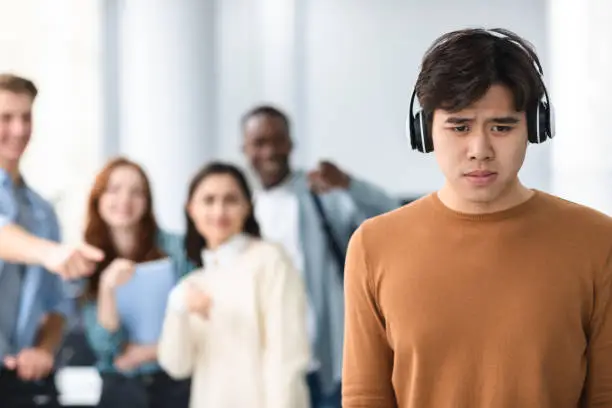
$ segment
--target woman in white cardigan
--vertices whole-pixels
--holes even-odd
[[[259,237],[259,228],[254,218],[250,190],[243,174],[235,166],[214,162],[200,171],[191,182],[186,208],[187,230],[185,242],[188,256],[201,268],[187,275],[171,293],[158,350],[158,363],[174,378],[192,378],[190,408],[308,408],[309,402],[305,379],[310,359],[306,319],[306,296],[302,279],[280,247],[263,241]]]

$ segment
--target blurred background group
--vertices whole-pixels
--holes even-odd
[[[369,1],[357,0],[1,0],[0,5],[0,72],[31,78],[39,89],[34,108],[32,140],[20,168],[28,184],[54,205],[65,242],[81,242],[84,237],[88,202],[96,176],[110,160],[122,156],[141,166],[150,183],[152,200],[159,229],[179,237],[186,232],[185,213],[189,183],[199,169],[214,160],[232,164],[243,170],[255,193],[265,187],[266,164],[257,170],[257,145],[248,150],[245,116],[252,112],[285,123],[292,148],[258,146],[289,157],[291,170],[318,171],[323,188],[348,188],[344,175],[357,182],[361,191],[352,191],[354,211],[367,218],[436,190],[443,181],[432,156],[410,152],[405,126],[409,98],[423,53],[435,38],[448,31],[468,27],[505,27],[532,42],[539,55],[555,112],[558,131],[553,143],[530,146],[521,177],[525,184],[612,214],[612,189],[606,187],[612,175],[612,142],[599,122],[609,114],[612,60],[611,6],[596,0],[432,0],[425,2],[398,0]],[[267,228],[264,209],[259,214],[263,234],[282,238],[283,231]],[[308,248],[296,249],[289,244],[286,249],[298,265]],[[82,351],[70,348],[62,358],[65,363]],[[329,241],[311,241],[331,252]],[[269,207],[272,216],[292,218]],[[333,354],[319,364],[335,365]],[[332,254],[320,262],[336,263]],[[251,111],[261,106],[279,110]],[[344,246],[350,231],[339,239]]]

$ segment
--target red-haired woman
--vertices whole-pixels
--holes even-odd
[[[183,250],[182,238],[160,230],[154,217],[150,184],[142,168],[135,163],[124,158],[117,158],[109,162],[96,177],[88,202],[85,241],[102,249],[105,254],[104,260],[86,283],[83,298],[83,317],[87,338],[98,359],[97,366],[103,381],[102,392],[99,407],[187,408],[189,398],[189,381],[174,381],[157,364],[157,344],[137,344],[130,339],[120,319],[115,294],[116,289],[130,279],[137,263],[170,257],[176,266],[176,279],[192,270]]]

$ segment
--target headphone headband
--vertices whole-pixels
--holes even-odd
[[[518,48],[522,50],[530,59],[534,65],[535,68],[539,75],[543,77],[544,73],[541,65],[538,59],[534,57],[533,53],[520,43],[507,35],[494,29],[488,29],[483,31],[492,36],[509,42],[513,44]]]

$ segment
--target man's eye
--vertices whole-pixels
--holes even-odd
[[[512,130],[512,128],[511,126],[497,125],[495,127],[494,125],[492,129],[494,132],[505,133],[503,132],[508,132]]]

